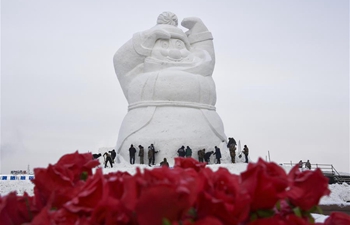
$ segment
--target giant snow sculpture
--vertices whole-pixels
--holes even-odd
[[[178,26],[178,20],[176,15],[170,12],[163,12],[158,18],[155,26],[145,31],[137,33],[117,51],[114,57],[114,68],[129,105],[128,112],[123,121],[120,129],[116,149],[121,156],[128,159],[128,150],[131,144],[135,146],[142,145],[146,150],[149,145],[153,143],[156,150],[161,150],[157,155],[158,163],[165,157],[176,157],[177,149],[183,145],[192,147],[193,157],[197,157],[197,150],[204,148],[208,151],[213,150],[215,146],[226,146],[221,143],[226,140],[223,124],[215,109],[216,97],[215,83],[212,78],[215,62],[215,58],[212,34],[201,20],[195,17],[185,18],[180,25],[188,29],[185,33]]]

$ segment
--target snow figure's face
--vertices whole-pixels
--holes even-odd
[[[178,62],[188,61],[191,53],[186,47],[185,43],[180,39],[170,39],[168,40],[164,39],[158,39],[156,42],[152,51],[152,57],[153,57],[159,60],[163,60],[167,61]]]

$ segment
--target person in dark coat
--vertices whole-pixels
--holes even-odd
[[[160,151],[156,151],[153,144],[150,145],[152,156],[152,160],[151,158],[152,164],[153,165],[155,165],[155,154],[159,152]]]
[[[111,155],[107,152],[105,152],[103,156],[105,159],[105,168],[107,168],[107,163],[109,162],[112,169],[113,165],[113,164]]]
[[[215,147],[215,151],[214,155],[215,155],[217,160],[217,164],[221,164],[221,160],[220,162],[221,157],[221,153],[220,148],[219,149],[216,145]]]
[[[211,152],[206,152],[204,156],[204,158],[205,162],[209,164],[210,160],[210,156],[215,152],[213,151],[209,151]]]
[[[93,158],[94,159],[98,159],[101,155],[101,153],[97,154],[92,154]]]
[[[181,157],[185,157],[186,153],[185,148],[184,146],[181,146],[181,148],[179,148],[177,152],[178,152],[178,156]]]
[[[140,157],[140,164],[144,164],[144,147],[141,145],[137,146],[139,147],[139,152],[138,156]]]
[[[200,162],[204,162],[205,149],[201,149],[203,150],[198,150],[198,161]]]
[[[236,142],[234,138],[229,137],[229,141],[227,145],[227,146],[229,149],[231,160],[232,163],[235,163],[236,153]]]
[[[307,160],[306,164],[305,162],[305,167],[310,170],[311,170],[311,164],[309,160]]]
[[[164,158],[164,159],[160,164],[160,166],[164,167],[162,166],[166,167],[169,167],[169,163],[168,163],[166,158]]]
[[[133,145],[132,143],[129,149],[130,160],[130,164],[134,164],[135,162],[135,156],[136,150],[133,146]]]
[[[303,167],[303,163],[301,159],[298,164],[300,169],[304,168]]]
[[[192,157],[192,149],[188,146],[187,145],[186,152],[186,158],[191,157]]]
[[[247,146],[248,145],[244,145],[243,152],[245,156],[245,163],[248,163],[248,158],[249,150]]]
[[[110,150],[109,153],[111,153],[111,157],[114,164],[115,161],[114,161],[116,157],[116,153],[114,148],[111,152]]]
[[[149,164],[148,162],[149,166],[151,166],[152,160],[152,155],[153,157],[151,146],[149,146],[148,149],[148,160]]]

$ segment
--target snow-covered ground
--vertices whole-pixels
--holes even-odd
[[[350,205],[350,185],[345,183],[341,184],[335,184],[329,185],[329,189],[331,190],[331,194],[322,198],[320,202],[321,205],[330,205],[334,204],[339,205]],[[34,185],[28,180],[0,180],[0,195],[3,196],[7,194],[12,191],[16,191],[20,196],[26,191],[29,195],[33,195],[33,189]],[[104,168],[102,172],[106,173],[118,171],[125,171],[131,174],[135,173],[137,167],[143,170],[156,168],[157,166],[150,167],[146,164],[147,165],[143,165],[137,164],[131,165],[127,162],[125,160],[121,160],[121,163],[118,164],[114,164],[114,168]],[[235,174],[239,174],[246,170],[247,164],[245,163],[237,163],[235,164],[209,164],[208,167],[215,171],[220,167],[224,167],[228,169],[231,173]],[[313,214],[313,215],[317,222],[322,222],[327,216],[317,214]],[[290,168],[289,167],[285,167],[286,172],[288,172]],[[170,162],[170,166],[172,166],[173,162]],[[102,168],[105,165],[101,165]]]

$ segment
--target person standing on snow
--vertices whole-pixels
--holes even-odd
[[[140,157],[140,164],[144,164],[144,147],[141,145],[139,145],[139,152],[138,156]]]
[[[152,165],[155,165],[155,157],[156,153],[157,153],[160,151],[156,151],[153,144],[151,144],[150,149],[151,147],[152,159],[151,158]]]
[[[133,146],[132,143],[129,149],[130,160],[130,164],[134,164],[135,162],[135,156],[136,150]]]
[[[148,152],[149,166],[150,166],[152,165],[150,164],[155,165],[155,154],[159,152],[160,151],[155,151],[154,145],[152,143],[148,148]]]
[[[235,163],[236,153],[236,142],[234,138],[229,138],[229,142],[228,142],[227,146],[229,149],[231,160],[232,163]]]
[[[248,163],[248,158],[249,150],[247,146],[248,145],[244,145],[243,152],[245,156],[245,163]]]
[[[302,169],[303,165],[303,163],[301,159],[298,164],[300,169]]]
[[[112,162],[114,163],[116,161],[114,161],[116,157],[116,153],[114,148],[111,152],[110,150],[109,153],[111,153]]]
[[[215,147],[215,151],[214,155],[215,155],[217,160],[217,164],[221,164],[221,160],[220,162],[221,157],[221,153],[220,148],[219,149],[216,145]]]
[[[148,148],[148,163],[149,161],[148,165],[151,166],[153,155],[152,150],[150,145]]]
[[[200,162],[204,162],[205,149],[201,149],[203,150],[198,150],[198,161]]]
[[[306,164],[305,162],[305,167],[310,170],[311,170],[311,164],[309,160],[307,160]]]
[[[187,145],[186,152],[186,158],[192,157],[192,149],[188,146]]]
[[[179,148],[177,152],[178,152],[178,156],[181,157],[185,157],[186,153],[184,147],[185,146],[181,146],[181,148]]]

